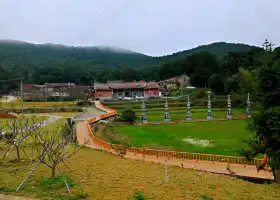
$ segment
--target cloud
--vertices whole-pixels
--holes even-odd
[[[260,0],[236,0],[232,1],[218,0],[137,0],[85,0],[81,1],[75,0],[27,0],[23,1],[13,0],[0,0],[0,38],[7,39],[21,40],[38,43],[54,43],[70,45],[93,46],[112,46],[131,50],[151,55],[160,55],[172,53],[176,51],[188,49],[203,44],[219,41],[223,41],[245,43],[259,45],[267,38],[277,45],[280,45],[280,39],[278,36],[280,20],[280,16],[278,9],[280,6],[280,2],[276,0],[270,0],[266,1]]]

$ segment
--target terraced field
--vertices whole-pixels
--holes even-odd
[[[164,109],[165,100],[152,100],[150,101],[145,101],[147,116],[148,121],[163,121],[164,117],[165,107]],[[116,109],[120,115],[125,109],[131,109],[135,111],[138,118],[137,121],[141,121],[142,110],[141,109],[142,101],[105,101],[103,104],[111,108]],[[186,116],[187,109],[185,100],[168,100],[168,104],[170,117],[171,120],[185,120]],[[207,116],[207,107],[204,101],[201,106],[192,106],[191,109],[193,119],[205,119]],[[227,106],[221,107],[213,106],[212,110],[213,118],[225,118],[227,114]],[[232,112],[234,117],[243,117],[245,114],[245,109],[239,108],[233,108]]]

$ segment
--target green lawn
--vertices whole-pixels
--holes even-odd
[[[173,124],[152,125],[136,126],[115,126],[113,128],[116,133],[109,135],[110,129],[106,129],[103,133],[98,133],[97,136],[110,142],[113,143],[123,144],[136,147],[147,148],[173,150],[178,151],[189,152],[215,154],[224,155],[232,155],[239,156],[239,149],[243,148],[247,146],[242,140],[250,138],[254,134],[245,128],[248,126],[246,120],[231,120],[229,121],[215,121],[191,123]]]

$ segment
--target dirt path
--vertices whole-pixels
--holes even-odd
[[[244,165],[238,164],[230,164],[229,167],[229,171],[228,168],[228,164],[223,162],[198,161],[172,158],[168,159],[164,157],[161,157],[157,158],[153,156],[146,156],[144,157],[140,155],[135,155],[130,153],[124,156],[127,158],[144,160],[147,162],[151,162],[165,164],[165,160],[169,166],[170,165],[193,169],[210,172],[223,174],[240,176],[254,178],[265,179],[269,179],[273,180],[273,177],[271,172],[265,171],[261,171],[257,172],[257,170],[255,166]]]
[[[104,114],[106,113],[96,108],[92,107],[87,110],[87,111],[75,116],[74,119],[75,120],[79,121],[86,120],[90,119],[94,117],[99,116],[103,114]]]

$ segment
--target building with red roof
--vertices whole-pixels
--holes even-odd
[[[121,99],[125,97],[131,97],[133,98],[137,97],[141,97],[148,98],[152,96],[160,96],[160,88],[157,83],[153,81],[151,82],[146,82],[142,80],[138,82],[117,82],[99,83],[95,83],[93,89],[92,97],[96,99]]]

